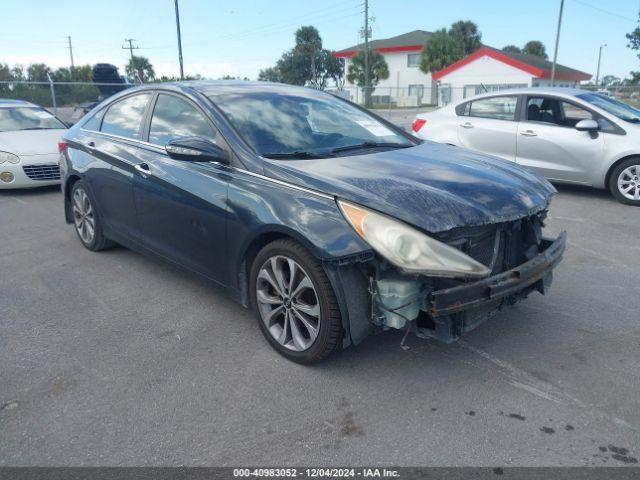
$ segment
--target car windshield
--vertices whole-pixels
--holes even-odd
[[[267,158],[318,158],[347,155],[368,150],[412,147],[414,143],[365,112],[350,104],[329,94],[308,93],[290,94],[260,91],[251,93],[234,94],[226,93],[211,96],[212,101],[226,114],[232,124],[257,153]]]
[[[610,97],[594,93],[586,93],[584,94],[577,95],[577,97],[604,110],[620,119],[633,123],[640,123],[640,110],[637,109],[625,103]]]
[[[0,109],[0,131],[12,131],[35,130],[54,129],[64,129],[67,127],[54,116],[42,108],[38,107],[5,107]]]

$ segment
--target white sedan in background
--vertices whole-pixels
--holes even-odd
[[[60,180],[58,142],[67,128],[65,124],[43,108],[25,101],[0,99],[0,189],[27,188],[59,184]]]
[[[622,203],[640,206],[640,110],[612,98],[584,90],[561,88],[530,88],[507,90],[476,96],[431,112],[417,115],[412,126],[413,133],[420,138],[449,144],[497,156],[534,170],[554,182],[578,184],[607,189]]]

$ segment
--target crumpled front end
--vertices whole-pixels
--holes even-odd
[[[472,330],[504,308],[525,298],[534,291],[545,294],[552,283],[552,272],[561,260],[565,246],[565,232],[554,240],[543,238],[542,229],[546,211],[514,221],[482,226],[457,228],[437,235],[438,240],[460,250],[475,260],[487,266],[491,271],[490,276],[480,279],[466,279],[442,278],[404,273],[377,255],[358,267],[365,276],[370,303],[368,315],[370,323],[383,329],[397,329],[413,333],[424,338],[432,337],[447,343],[457,340],[461,335]],[[354,328],[354,318],[351,314],[352,338],[357,344],[357,324]]]

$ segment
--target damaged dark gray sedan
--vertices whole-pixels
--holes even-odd
[[[96,251],[116,243],[169,261],[194,272],[227,289],[234,298],[255,311],[258,324],[270,344],[287,358],[304,363],[317,361],[346,346],[359,343],[374,329],[393,329],[451,343],[498,311],[535,291],[545,293],[565,248],[565,233],[554,239],[543,238],[542,229],[554,189],[546,180],[511,163],[450,146],[421,141],[354,104],[320,91],[274,84],[243,82],[183,82],[131,88],[103,102],[68,132],[60,145],[66,220],[74,225],[82,245]]]

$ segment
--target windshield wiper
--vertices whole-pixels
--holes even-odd
[[[44,130],[51,129],[55,129],[57,128],[47,127],[27,127],[22,129],[23,131],[30,130]]]
[[[331,153],[336,153],[354,150],[385,147],[392,148],[408,148],[415,145],[411,144],[404,144],[393,142],[377,142],[367,141],[362,143],[358,144],[337,147],[331,150]]]
[[[321,153],[317,152],[305,151],[293,151],[295,152],[277,153],[265,153],[261,156],[265,158],[276,159],[314,159],[325,158],[331,156],[330,154]]]

